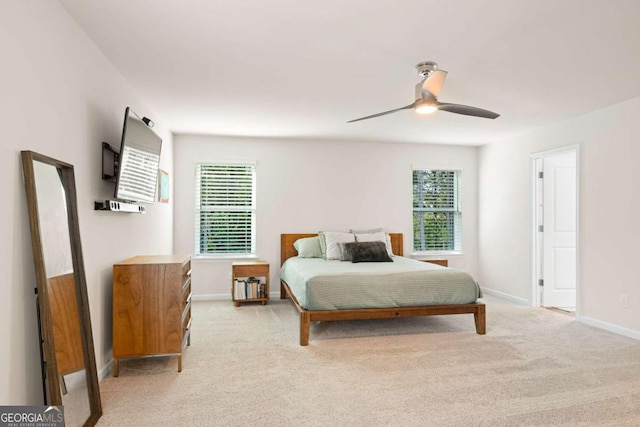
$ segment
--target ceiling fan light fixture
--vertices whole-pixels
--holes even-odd
[[[429,103],[423,103],[416,105],[415,110],[417,113],[422,114],[429,114],[434,112],[438,109],[437,106]]]

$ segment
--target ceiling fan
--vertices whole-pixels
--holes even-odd
[[[500,115],[491,111],[475,107],[458,104],[444,103],[438,101],[437,97],[447,76],[447,71],[439,70],[436,62],[426,61],[416,65],[419,75],[424,79],[415,86],[415,92],[416,100],[407,106],[363,117],[348,121],[348,123],[369,119],[393,113],[402,110],[414,108],[417,113],[426,114],[439,110],[459,114],[484,118],[495,119]]]

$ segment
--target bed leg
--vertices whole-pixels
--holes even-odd
[[[280,299],[286,299],[286,293],[285,288],[283,283],[281,281],[280,288]]]
[[[476,333],[482,335],[486,334],[486,314],[485,305],[479,305],[474,313],[474,317],[476,329]]]
[[[309,342],[310,330],[310,318],[309,314],[305,312],[300,312],[300,346],[307,346]]]

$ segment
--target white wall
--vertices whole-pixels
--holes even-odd
[[[19,154],[20,150],[32,150],[74,164],[78,196],[80,225],[98,369],[104,368],[111,359],[111,276],[112,264],[135,254],[172,252],[172,204],[153,204],[144,216],[93,211],[93,201],[111,197],[114,185],[101,181],[101,141],[118,146],[126,106],[130,105],[138,113],[152,117],[159,125],[163,121],[146,107],[106,59],[57,2],[46,0],[8,0],[0,4],[0,51],[3,57],[0,72],[0,115],[2,126],[0,178],[3,183],[5,204],[1,212],[0,270],[3,293],[0,302],[0,333],[4,344],[0,354],[0,405],[42,404],[42,397],[34,291],[35,279],[23,180]],[[162,167],[172,173],[172,134],[159,129],[164,139]]]
[[[558,147],[579,144],[580,189],[579,194],[579,305],[582,309],[583,320],[628,335],[640,337],[640,277],[638,273],[638,256],[637,239],[640,234],[640,222],[637,217],[640,210],[640,190],[638,174],[638,162],[640,158],[640,97],[617,105],[537,130],[505,141],[484,146],[480,149],[478,160],[479,192],[478,204],[479,226],[478,255],[481,282],[487,287],[531,303],[529,252],[529,214],[530,154]],[[629,305],[627,309],[619,307],[619,294],[629,295]]]
[[[450,257],[450,265],[476,271],[476,205],[477,201],[476,166],[476,148],[470,147],[315,140],[310,141],[175,135],[175,229],[174,240],[176,253],[194,253],[195,217],[195,162],[209,162],[242,160],[257,161],[257,255],[271,264],[271,292],[279,291],[280,233],[316,232],[320,230],[348,230],[352,228],[384,227],[388,231],[404,233],[405,255],[411,253],[412,237],[412,167],[462,169],[463,243],[464,256]],[[193,260],[193,295],[230,299],[230,261],[211,261]]]

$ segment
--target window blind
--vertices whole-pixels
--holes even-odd
[[[448,170],[413,170],[413,248],[415,252],[436,251],[461,251],[461,220],[460,185],[460,171]]]
[[[213,254],[255,254],[255,164],[206,164],[202,163],[196,165],[196,254],[200,255]]]

